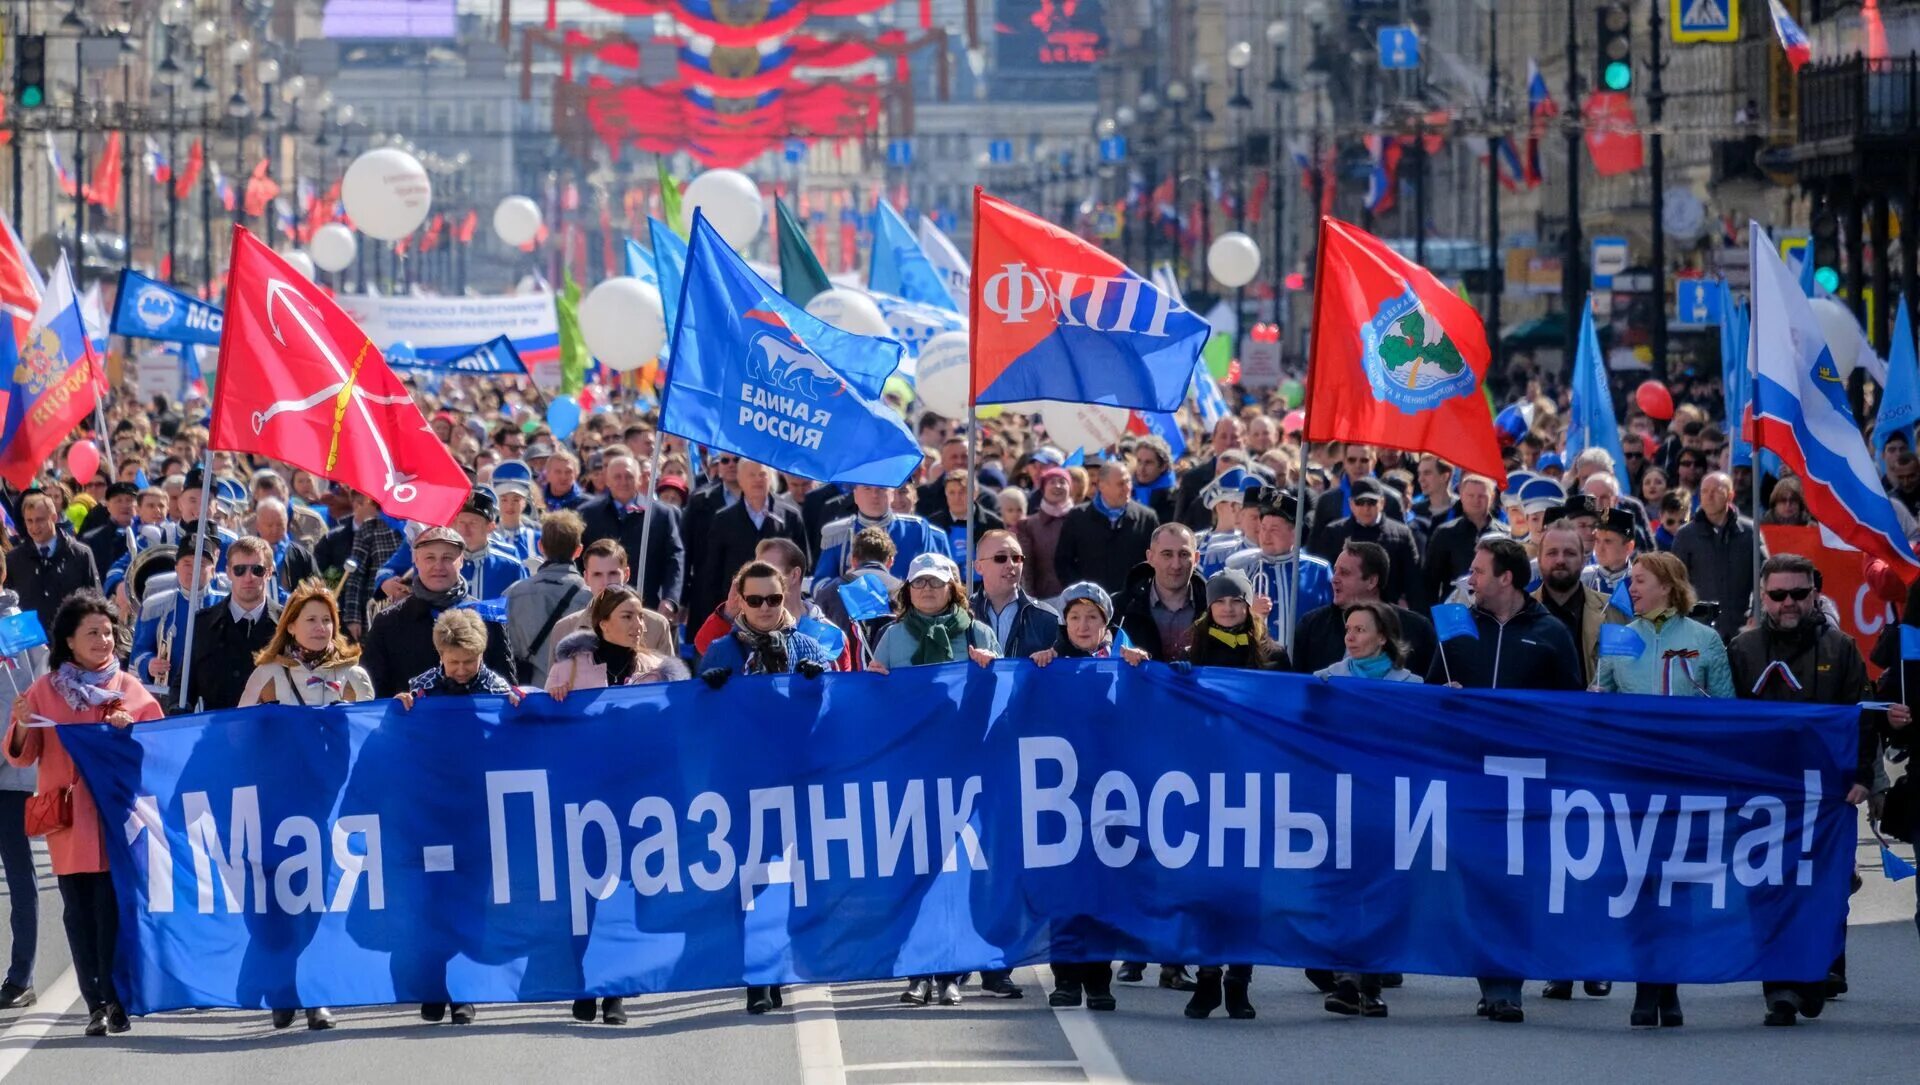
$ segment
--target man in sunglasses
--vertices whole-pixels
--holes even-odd
[[[1699,490],[1699,509],[1675,535],[1672,551],[1686,564],[1692,585],[1701,601],[1718,603],[1719,609],[1715,624],[1723,639],[1732,640],[1745,623],[1752,591],[1756,545],[1764,556],[1764,538],[1756,544],[1753,523],[1732,507],[1734,492],[1731,477],[1722,472],[1714,472],[1702,479]]]
[[[1026,558],[1021,546],[1014,533],[1001,529],[987,530],[979,539],[976,571],[982,586],[970,599],[972,614],[992,627],[1004,658],[1023,658],[1052,647],[1059,631],[1060,616],[1055,609],[1029,595],[1022,586]]]
[[[1362,478],[1373,479],[1376,462],[1376,452],[1370,445],[1346,444],[1341,459],[1343,471],[1337,483],[1320,496],[1310,512],[1308,531],[1353,516],[1352,501],[1353,484]],[[1405,510],[1397,493],[1388,492],[1383,495],[1385,519],[1404,523]]]
[[[1852,638],[1829,621],[1821,608],[1813,561],[1800,555],[1782,554],[1768,558],[1761,568],[1761,613],[1758,625],[1737,635],[1728,647],[1728,655],[1735,693],[1740,698],[1804,704],[1850,705],[1872,698],[1864,660]],[[1792,1026],[1800,1015],[1811,1019],[1820,1015],[1827,997],[1846,991],[1844,952],[1834,963],[1825,983],[1763,983],[1767,1026]],[[1906,705],[1898,704],[1885,711],[1861,711],[1856,769],[1846,800],[1855,806],[1869,798],[1879,754],[1877,738],[1885,726],[1904,727],[1912,721]]]
[[[229,594],[196,612],[186,703],[193,711],[235,708],[254,668],[253,657],[272,638],[282,610],[271,589],[275,569],[272,544],[257,536],[244,536],[228,547],[227,577],[230,584]],[[170,676],[169,705],[178,703],[181,677],[177,672]]]

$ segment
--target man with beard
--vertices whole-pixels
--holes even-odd
[[[1580,653],[1583,682],[1590,686],[1597,666],[1599,631],[1602,624],[1621,624],[1631,618],[1609,608],[1607,595],[1582,585],[1581,575],[1585,559],[1579,531],[1570,520],[1562,519],[1545,528],[1541,538],[1538,561],[1540,585],[1534,596],[1565,627]]]
[[[1734,637],[1727,650],[1734,689],[1739,698],[1804,704],[1851,705],[1871,697],[1866,665],[1853,639],[1829,622],[1822,611],[1815,583],[1815,566],[1810,559],[1793,553],[1770,556],[1761,567],[1760,622]],[[1800,1016],[1818,1018],[1827,998],[1846,991],[1844,949],[1823,982],[1765,982],[1762,989],[1767,1008],[1764,1023],[1769,1026],[1792,1026]],[[1846,800],[1855,806],[1869,798],[1879,754],[1877,739],[1883,722],[1892,727],[1905,727],[1912,719],[1905,704],[1896,704],[1885,711],[1861,711],[1856,772]]]

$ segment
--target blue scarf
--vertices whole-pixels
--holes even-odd
[[[1362,659],[1349,658],[1349,670],[1355,676],[1370,679],[1383,679],[1392,668],[1391,660],[1382,652],[1378,652],[1373,655]]]
[[[102,669],[92,671],[86,670],[71,662],[62,663],[49,677],[54,689],[71,708],[77,711],[119,703],[122,699],[121,691],[110,688],[110,684],[119,672],[118,659],[110,659]]]
[[[1124,507],[1116,509],[1104,502],[1103,497],[1096,491],[1091,500],[1092,507],[1106,517],[1110,524],[1117,524],[1125,511]]]
[[[1144,505],[1151,505],[1152,494],[1171,488],[1174,484],[1171,472],[1163,472],[1157,479],[1149,483],[1136,483],[1133,488],[1132,496],[1134,501]]]

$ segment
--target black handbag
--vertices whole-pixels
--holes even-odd
[[[1908,773],[1896,781],[1882,797],[1880,827],[1883,835],[1908,843],[1915,843],[1916,823],[1920,818],[1920,789],[1914,784],[1911,764]]]

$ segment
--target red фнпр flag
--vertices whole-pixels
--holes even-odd
[[[471,490],[467,477],[429,428],[406,386],[392,373],[379,349],[334,301],[242,227],[233,231],[226,312],[210,439],[212,449],[270,455],[370,495],[387,514],[436,525],[450,524]]]
[[[1347,223],[1324,217],[1321,224],[1306,407],[1307,441],[1349,441],[1431,453],[1470,471],[1504,482],[1505,471],[1489,405],[1480,388],[1490,359],[1481,315],[1430,272],[1395,253],[1381,240]]]

